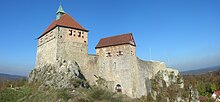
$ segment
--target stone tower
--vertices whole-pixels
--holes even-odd
[[[96,47],[96,53],[99,57],[98,61],[99,71],[98,75],[102,77],[107,80],[108,80],[108,84],[110,88],[113,88],[110,90],[115,90],[115,87],[121,89],[115,91],[121,91],[126,94],[130,96],[136,96],[137,90],[136,91],[137,76],[137,72],[138,68],[136,62],[136,45],[131,32],[127,34],[123,34],[115,36],[104,38],[102,38],[99,42]]]
[[[139,59],[136,55],[136,45],[132,33],[122,34],[101,39],[95,48],[96,50],[96,54],[88,54],[88,31],[78,23],[69,15],[65,13],[61,5],[56,13],[56,18],[42,34],[38,37],[38,41],[36,63],[36,68],[42,68],[45,64],[60,65],[56,63],[62,60],[62,63],[76,62],[79,66],[80,70],[86,79],[91,85],[96,83],[97,76],[103,78],[107,81],[107,85],[110,90],[123,93],[131,97],[141,97],[142,95],[146,95],[151,92],[151,88],[150,79],[154,78],[156,74],[160,71],[179,72],[172,69],[167,68],[165,64],[161,62],[157,61],[146,61]],[[63,66],[67,64],[63,64]]]
[[[78,66],[82,67],[86,64],[86,60],[84,63],[84,58],[87,58],[88,54],[88,30],[87,30],[74,20],[71,16],[64,12],[64,11],[61,5],[60,5],[58,10],[56,13],[56,20],[53,21],[49,26],[38,38],[37,54],[36,63],[36,68],[40,67],[45,64],[55,64],[57,60],[61,59],[67,61],[75,61],[80,65]]]

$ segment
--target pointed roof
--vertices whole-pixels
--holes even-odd
[[[60,26],[70,28],[81,30],[88,32],[88,30],[87,30],[83,27],[77,22],[73,19],[75,18],[73,18],[69,15],[65,13],[65,14],[62,15],[60,19],[56,20],[53,21],[49,26],[42,34],[39,38],[38,36],[38,39],[44,35],[48,32],[53,29],[57,26]]]
[[[136,46],[134,39],[132,35],[132,33],[126,33],[128,34],[123,34],[115,36],[108,37],[106,38],[102,38],[99,42],[95,48],[100,48],[104,47],[113,46],[125,44],[129,44],[133,46]]]
[[[215,90],[215,94],[219,96],[220,96],[220,90],[216,91]]]
[[[63,9],[61,3],[60,5],[57,12],[55,13],[65,13]]]

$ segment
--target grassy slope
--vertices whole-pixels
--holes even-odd
[[[64,89],[53,90],[55,89],[49,89],[45,91],[38,91],[36,86],[25,85],[16,89],[6,88],[4,88],[0,90],[0,100],[3,102],[54,102],[58,101],[61,102],[66,102],[71,99],[71,101],[78,102],[98,102],[96,101],[103,102],[122,102],[123,100],[123,96],[97,87],[93,87],[92,89],[84,89],[82,88],[76,89],[74,93],[73,94],[72,90]]]

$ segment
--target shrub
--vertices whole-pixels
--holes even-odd
[[[83,80],[78,78],[72,78],[71,80],[70,78],[70,82],[75,88],[79,88],[83,83]]]
[[[67,101],[71,98],[70,93],[69,94],[67,89],[61,89],[57,91],[58,95],[58,98],[62,99],[66,101]]]
[[[108,91],[104,89],[97,87],[95,87],[90,91],[89,96],[90,96],[94,99],[99,100],[111,100],[111,99],[115,94],[115,93]]]

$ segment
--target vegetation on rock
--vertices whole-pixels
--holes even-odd
[[[220,69],[219,71],[209,72],[205,74],[193,75],[183,75],[185,84],[185,86],[190,86],[191,84],[193,88],[197,88],[200,96],[202,99],[203,100],[207,102],[209,101],[211,96],[215,91],[220,90]]]

